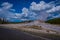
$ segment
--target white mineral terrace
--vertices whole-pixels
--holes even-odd
[[[41,26],[43,28],[56,31],[59,32],[60,32],[60,26],[56,25],[49,24],[37,21],[33,21],[35,22],[26,23],[20,24],[0,24],[0,26],[6,26],[15,28],[19,27],[28,26],[36,25],[37,26]]]

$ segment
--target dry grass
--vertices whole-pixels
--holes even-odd
[[[31,28],[40,30],[44,29],[40,26],[33,25],[31,26],[27,26],[23,28]]]

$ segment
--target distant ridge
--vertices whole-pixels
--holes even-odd
[[[46,22],[46,23],[55,24],[60,24],[60,18],[53,18],[55,19],[51,19],[47,21]]]

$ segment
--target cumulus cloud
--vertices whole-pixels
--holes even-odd
[[[24,7],[22,10],[22,15],[27,16],[28,16],[29,10],[28,9]]]
[[[11,9],[12,7],[14,5],[7,2],[5,2],[1,4],[2,7],[0,9],[0,17],[2,18],[6,18],[8,21],[10,18],[14,18],[15,16],[16,15],[12,12],[8,10],[13,10]]]
[[[48,20],[46,19],[50,16],[53,16],[51,13],[55,14],[53,13],[56,12],[60,12],[60,6],[56,6],[56,4],[54,4],[54,1],[47,3],[43,1],[39,1],[41,2],[37,4],[36,2],[32,2],[30,8],[31,11],[33,11],[38,15],[37,18],[41,20]],[[54,17],[55,17],[56,16],[54,16]]]
[[[39,1],[41,2],[37,4],[36,2],[32,2],[30,8],[30,10],[36,13],[37,14],[36,19],[39,20],[37,19],[42,20],[46,20],[49,15],[46,11],[52,8],[54,5],[53,5],[49,3],[43,2],[45,1]]]
[[[43,1],[38,2],[40,3],[32,2],[29,8],[25,8],[25,6],[22,10],[22,13],[17,13],[11,12],[16,10],[11,8],[13,7],[13,4],[6,2],[5,1],[2,5],[1,4],[2,8],[0,8],[0,17],[2,17],[9,19],[8,20],[12,18],[14,18],[20,20],[26,21],[27,20],[39,20],[46,21],[48,17],[50,17],[54,18],[55,16],[55,18],[59,16],[60,16],[60,15],[54,16],[50,13],[53,13],[54,15],[54,12],[59,12],[60,10],[60,5],[56,6],[56,4],[54,4],[54,1],[52,2],[47,3]],[[4,16],[2,16],[2,15],[3,15]],[[10,10],[11,10],[11,11],[10,11]]]
[[[60,6],[55,6],[57,7],[54,7],[47,11],[48,13],[60,11]]]
[[[5,3],[1,4],[2,8],[5,9],[9,9],[14,5],[7,2],[3,2]]]
[[[50,5],[50,4],[43,1],[39,1],[41,2],[37,4],[36,2],[32,2],[30,8],[31,10],[35,10],[39,11],[49,9],[53,7],[53,5]]]

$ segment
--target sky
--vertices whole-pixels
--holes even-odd
[[[60,0],[0,0],[0,18],[5,18],[7,20],[11,22],[19,22],[31,20],[40,20],[44,21],[54,18],[60,18]]]

